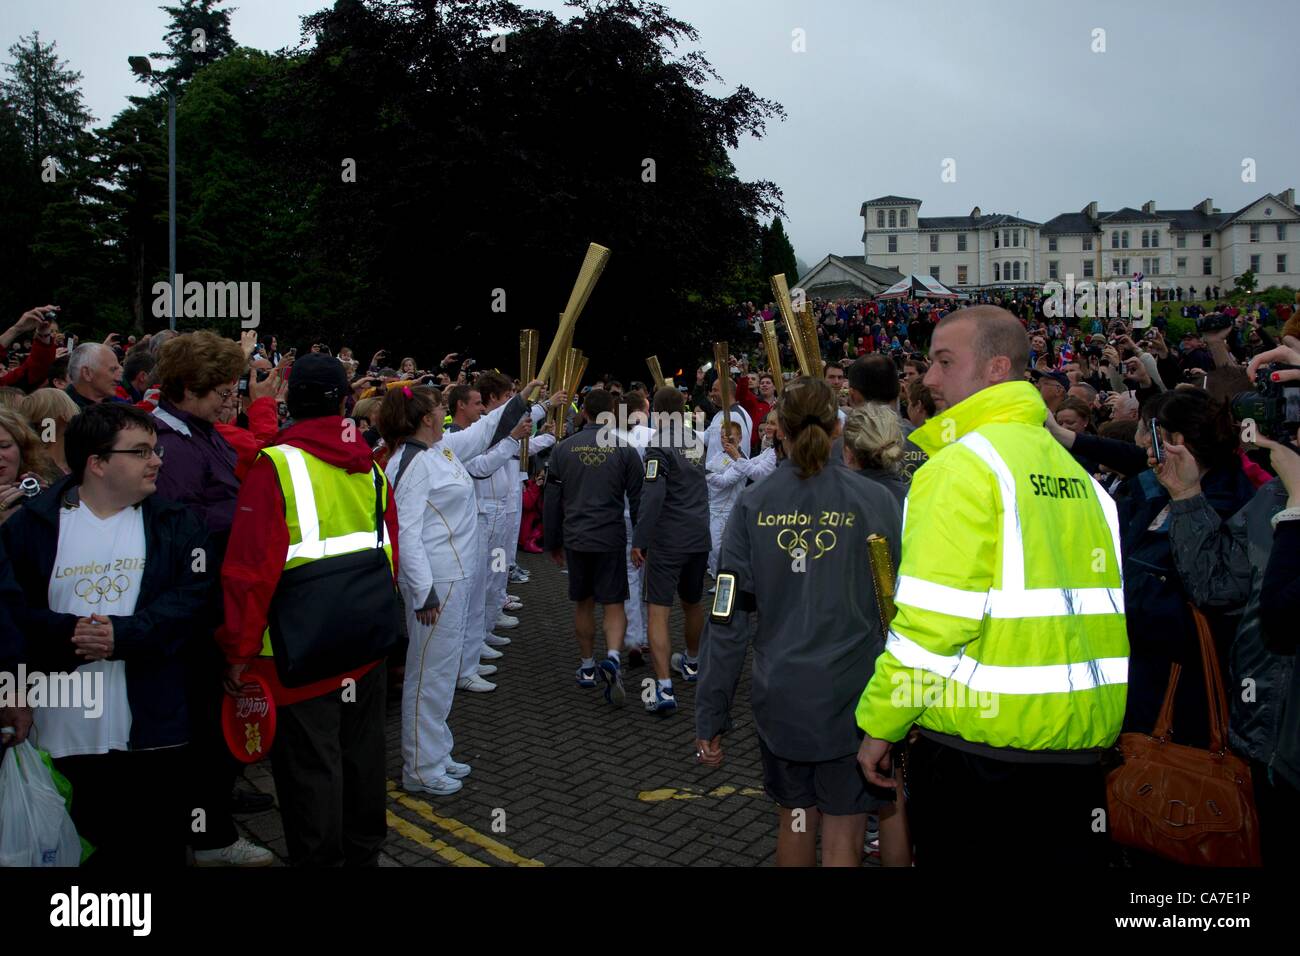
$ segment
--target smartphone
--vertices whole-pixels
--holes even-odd
[[[1162,442],[1160,436],[1158,419],[1153,417],[1149,421],[1149,428],[1151,436],[1153,454],[1157,463],[1163,463],[1165,460],[1165,450]]]

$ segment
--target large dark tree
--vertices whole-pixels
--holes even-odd
[[[163,74],[179,86],[187,82],[201,68],[232,52],[236,46],[230,27],[231,14],[238,8],[220,9],[227,0],[180,0],[180,5],[159,7],[172,18],[163,38],[167,49],[150,55],[171,61],[171,66]]]
[[[770,225],[762,233],[762,272],[764,277],[785,273],[789,287],[794,287],[799,275],[794,250],[785,232],[780,217],[774,217]]]

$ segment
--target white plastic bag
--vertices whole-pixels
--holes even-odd
[[[81,845],[76,829],[66,809],[63,797],[58,793],[49,770],[35,747],[27,741],[7,749],[0,760],[0,867],[74,867],[80,865]]]

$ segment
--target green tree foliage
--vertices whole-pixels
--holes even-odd
[[[769,226],[763,231],[762,242],[762,274],[765,279],[769,279],[773,275],[784,273],[790,287],[794,287],[800,275],[796,262],[794,250],[785,232],[780,218],[774,218]]]
[[[214,62],[234,51],[236,46],[230,27],[231,14],[238,8],[218,9],[227,0],[182,0],[178,6],[159,7],[172,18],[163,39],[167,49],[161,52],[153,52],[151,56],[170,60],[172,65],[162,75],[179,86],[189,81],[199,69]]]

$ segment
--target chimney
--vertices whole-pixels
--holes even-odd
[[[972,219],[977,219],[981,216],[981,211],[980,207],[976,206],[972,210],[970,215]]]
[[[1142,208],[1143,212],[1149,214],[1155,214],[1156,203],[1152,200],[1144,204]]]
[[[1213,211],[1213,202],[1211,198],[1206,198],[1195,208],[1200,212],[1207,215],[1211,214]]]
[[[1088,218],[1095,221],[1098,216],[1098,204],[1095,200],[1089,203],[1084,211]]]
[[[1294,187],[1290,187],[1277,195],[1279,199],[1288,206],[1295,207],[1295,191]]]

